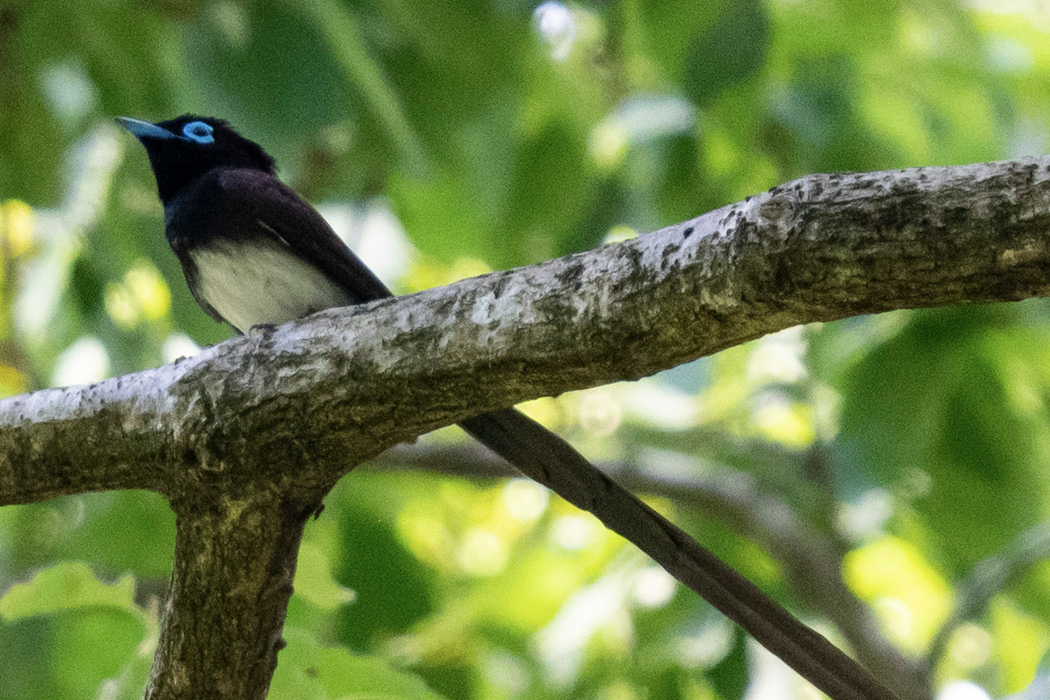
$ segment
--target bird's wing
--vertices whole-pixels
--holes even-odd
[[[393,296],[383,283],[346,245],[318,212],[278,179],[262,171],[247,169],[224,169],[217,174],[217,183],[221,190],[221,199],[228,208],[226,218],[231,221],[252,222],[257,229],[251,232],[251,236],[267,236],[286,246],[290,251],[307,263],[319,269],[331,280],[342,288],[357,304]]]

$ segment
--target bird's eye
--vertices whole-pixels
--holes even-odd
[[[215,142],[212,134],[213,130],[212,126],[202,121],[194,121],[186,124],[183,128],[183,134],[188,139],[201,144],[207,144]]]

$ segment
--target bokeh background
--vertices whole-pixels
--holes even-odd
[[[1050,140],[1050,3],[1043,0],[632,0],[580,2],[377,0],[0,0],[0,395],[86,382],[163,364],[230,336],[195,307],[163,237],[161,211],[143,149],[111,120],[116,114],[158,120],[189,112],[225,117],[277,156],[282,176],[313,202],[377,272],[401,293],[582,250],[675,223],[807,173],[957,164],[1045,154]],[[1038,302],[893,313],[789,330],[641,381],[531,402],[525,409],[617,472],[646,498],[835,642],[928,678],[939,700],[1046,698],[1050,659],[1050,306]],[[315,700],[352,697],[481,699],[543,698],[747,700],[814,698],[816,693],[622,540],[528,481],[468,476],[488,466],[460,433],[450,428],[346,476],[307,531],[272,698]],[[174,518],[159,495],[123,491],[0,509],[0,699],[136,698],[144,687],[171,562]]]

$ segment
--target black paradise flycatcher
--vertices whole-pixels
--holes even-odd
[[[245,138],[221,119],[185,115],[156,124],[122,116],[116,119],[145,146],[164,209],[166,238],[180,261],[191,292],[205,313],[244,334],[254,327],[288,322],[327,308],[364,303],[392,296],[391,292],[333,231],[321,215],[275,176],[275,161],[261,146]],[[515,409],[507,408],[466,419],[458,425],[529,477],[552,489],[575,505],[596,515],[606,526],[628,539],[835,700],[893,700],[897,697],[816,632],[800,623],[750,582],[595,467],[558,436]]]

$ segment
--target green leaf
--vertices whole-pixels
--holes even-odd
[[[82,562],[63,562],[37,574],[29,583],[15,584],[0,600],[0,615],[10,621],[36,615],[44,615],[71,609],[100,606],[115,607],[138,614],[139,610],[134,602],[135,581],[132,575],[125,575],[113,584],[105,584],[97,579],[88,565]]]
[[[296,593],[317,607],[327,610],[333,610],[342,605],[353,602],[356,597],[355,591],[340,585],[332,576],[325,553],[316,546],[305,541],[300,549],[294,585]]]
[[[401,100],[367,46],[358,23],[347,11],[346,6],[333,0],[310,0],[299,4],[305,16],[311,20],[329,48],[331,56],[338,62],[348,81],[354,86],[389,136],[391,142],[405,159],[408,172],[423,174],[429,169],[427,154],[419,137],[404,110]]]
[[[416,676],[394,668],[385,660],[378,657],[355,655],[344,649],[325,647],[304,630],[286,629],[284,635],[288,645],[280,654],[278,668],[271,686],[270,699],[276,700],[440,700],[441,696],[431,690]]]
[[[862,487],[866,475],[881,487],[897,493],[916,513],[960,574],[979,559],[1006,547],[1018,533],[1040,521],[1048,506],[1043,489],[1032,486],[1043,481],[1045,466],[1039,441],[1046,428],[1046,416],[1021,403],[1027,391],[1011,387],[1028,381],[1016,372],[1040,361],[1036,344],[1017,341],[1018,331],[1010,327],[1017,307],[995,306],[977,310],[945,310],[915,314],[909,327],[871,352],[855,366],[843,388],[842,432],[835,444],[842,483]]]
[[[96,697],[108,700],[140,700],[143,696],[143,692],[148,680],[153,661],[153,644],[145,649],[140,648],[127,662],[117,675],[106,679],[100,687]]]
[[[746,81],[757,75],[764,65],[769,44],[769,23],[763,3],[751,0],[729,3],[722,14],[703,35],[696,37],[691,44],[685,62],[684,89],[691,99],[701,108],[709,106],[722,92]]]

